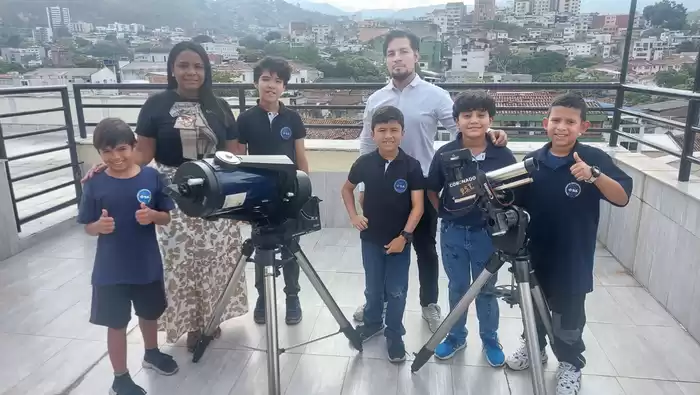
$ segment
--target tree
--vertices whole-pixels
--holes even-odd
[[[280,40],[282,37],[281,33],[277,31],[269,31],[265,36],[265,41],[269,42],[277,40]]]
[[[120,43],[116,43],[111,41],[99,41],[89,49],[86,53],[96,58],[118,58],[127,56],[131,56],[129,49],[124,45]]]
[[[576,57],[578,58],[574,58],[571,62],[571,66],[576,68],[583,69],[591,67],[597,64],[598,64],[598,60],[594,58],[584,57]]]
[[[107,34],[104,39],[106,41],[116,42],[118,41],[116,35],[111,33],[109,34]]]
[[[685,66],[679,71],[672,70],[668,71],[663,71],[656,74],[655,79],[656,84],[662,87],[679,89],[692,90],[694,82],[696,64],[691,66]]]
[[[257,62],[263,58],[265,54],[262,50],[258,50],[245,48],[241,48],[239,51],[239,57],[245,62],[249,63],[253,63]]]
[[[17,72],[22,73],[26,72],[26,70],[22,65],[14,63],[10,63],[0,60],[0,74],[5,74],[11,72]]]
[[[55,29],[53,29],[55,39],[56,38],[63,38],[72,37],[72,35],[68,29],[69,28],[61,26]]]
[[[651,26],[667,28],[671,30],[683,30],[686,24],[687,10],[683,5],[671,0],[663,0],[653,5],[648,6],[644,8],[643,13],[644,18],[651,23]]]
[[[75,37],[74,40],[75,44],[79,47],[89,47],[93,44],[88,40],[84,39],[80,37]]]
[[[263,40],[258,39],[257,37],[252,35],[248,35],[241,39],[239,42],[240,45],[248,49],[262,50],[265,46],[268,43]]]
[[[7,38],[5,46],[11,48],[19,48],[22,44],[22,38],[18,35],[12,35]]]
[[[213,44],[214,40],[209,36],[205,35],[199,35],[193,38],[192,37],[192,42],[194,42],[200,44],[212,42]]]
[[[316,64],[316,68],[323,72],[325,77],[346,78],[350,78],[360,82],[384,82],[387,78],[385,69],[377,67],[375,64],[365,57],[359,56],[346,55],[339,58],[335,64],[324,60],[320,61]]]

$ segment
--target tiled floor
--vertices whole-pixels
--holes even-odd
[[[111,381],[111,368],[106,357],[105,331],[88,323],[90,296],[89,278],[95,242],[76,228],[60,238],[35,247],[0,264],[0,394],[62,395],[105,394]],[[588,325],[585,335],[588,364],[585,370],[582,395],[645,394],[700,395],[700,347],[648,293],[635,282],[603,248],[597,251],[596,288],[588,300]],[[281,356],[281,373],[284,393],[288,395],[459,394],[532,394],[528,373],[488,368],[480,352],[477,323],[472,310],[468,325],[471,330],[467,350],[447,363],[430,362],[415,374],[410,374],[410,361],[398,367],[387,362],[381,337],[370,341],[361,355],[351,349],[346,339],[340,335],[292,350]],[[264,327],[255,325],[249,315],[224,323],[222,339],[215,341],[199,363],[194,365],[181,343],[162,347],[177,358],[182,369],[176,376],[164,377],[140,369],[142,347],[139,331],[132,324],[129,339],[129,366],[136,381],[154,395],[183,395],[266,394],[266,354],[245,347],[265,348]],[[357,235],[350,229],[327,229],[302,238],[304,248],[321,277],[348,317],[363,300],[363,283]],[[304,277],[302,283],[303,322],[294,327],[280,326],[280,346],[296,344],[335,332],[338,326]],[[408,352],[417,352],[431,334],[419,314],[417,273],[414,264],[405,321]],[[521,325],[518,309],[501,306],[500,336],[507,352],[517,347]],[[441,305],[446,312],[447,278],[440,278]],[[552,395],[555,360],[551,358],[546,368]],[[255,301],[251,267],[246,270],[251,302]],[[280,309],[284,308],[284,295],[279,284],[278,298]],[[500,283],[509,283],[509,277],[503,272]]]

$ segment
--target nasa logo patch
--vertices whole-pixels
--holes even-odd
[[[393,186],[395,191],[398,193],[404,193],[407,189],[407,184],[406,180],[402,179],[397,179],[394,184]]]
[[[566,185],[565,189],[565,193],[568,197],[573,198],[575,198],[579,196],[582,190],[580,184],[579,184],[575,182],[571,182]]]
[[[141,203],[148,205],[150,203],[152,195],[150,191],[146,189],[142,189],[137,192],[137,200]]]
[[[292,137],[292,132],[290,128],[285,126],[280,131],[280,136],[283,138],[281,139],[287,140]]]

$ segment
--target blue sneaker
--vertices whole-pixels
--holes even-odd
[[[434,353],[435,357],[441,360],[446,360],[451,358],[459,351],[466,347],[466,340],[462,341],[459,340],[450,335],[448,335],[444,341],[440,344],[436,348]]]
[[[493,367],[502,367],[505,363],[505,356],[500,343],[497,338],[495,339],[489,339],[483,341],[483,352],[486,359],[489,364]]]

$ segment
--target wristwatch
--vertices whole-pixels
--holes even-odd
[[[600,169],[596,166],[592,166],[591,169],[592,176],[587,180],[585,181],[589,183],[594,183],[597,179],[597,178],[601,176],[602,173]]]
[[[407,243],[411,243],[413,239],[413,234],[405,231],[403,231],[399,234],[404,237]]]

